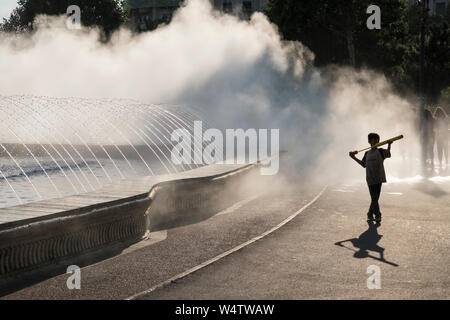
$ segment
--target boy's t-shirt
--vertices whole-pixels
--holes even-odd
[[[362,161],[366,169],[366,180],[369,186],[375,184],[386,183],[386,178],[385,171],[383,163],[385,159],[391,157],[390,151],[386,149],[371,149],[365,153],[364,157],[363,157]]]

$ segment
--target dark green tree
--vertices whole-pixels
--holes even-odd
[[[419,82],[420,56],[420,36],[421,16],[418,8],[414,6],[408,6],[405,0],[377,0],[373,1],[359,0],[337,1],[315,0],[268,0],[268,16],[278,27],[286,40],[298,40],[310,48],[316,55],[316,66],[331,64],[350,65],[358,67],[367,66],[385,74],[400,89],[407,91],[417,91]],[[440,91],[450,85],[450,28],[450,5],[444,17],[429,16],[427,24],[425,47],[425,80],[426,94],[430,100],[436,100],[439,96]],[[366,25],[368,15],[365,10],[371,4],[378,5],[381,10],[381,30],[369,30]]]
[[[309,47],[316,54],[318,66],[330,63],[349,64],[353,66],[370,65],[383,65],[392,68],[391,72],[400,72],[393,67],[399,66],[399,61],[407,48],[401,45],[401,40],[405,39],[408,27],[404,0],[380,0],[376,1],[360,0],[334,1],[318,0],[268,0],[268,14],[270,19],[279,26],[280,30],[287,40],[299,40]],[[380,30],[369,30],[365,24],[369,16],[366,12],[370,4],[378,5],[381,10],[382,25]],[[386,46],[390,52],[394,52],[393,56],[386,54]]]
[[[117,0],[18,0],[18,7],[14,10],[9,19],[5,19],[0,28],[5,31],[16,32],[29,31],[33,30],[33,22],[36,16],[40,14],[45,14],[50,16],[67,14],[67,8],[71,5],[78,5],[81,10],[81,21],[84,26],[98,26],[108,35],[113,31],[119,28],[123,21],[123,7],[121,1]]]
[[[331,63],[341,64],[348,60],[348,55],[342,37],[338,37],[333,33],[329,31],[329,25],[323,23],[324,17],[327,13],[327,7],[325,1],[317,0],[268,0],[267,13],[270,19],[279,27],[280,31],[286,40],[294,40],[299,41],[306,45],[315,53],[316,57],[315,63],[319,66]]]
[[[426,92],[433,102],[438,98],[442,90],[446,88],[450,85],[450,20],[446,20],[449,18],[435,17],[430,22],[426,41],[425,62],[426,73],[425,74],[425,82]]]
[[[450,86],[445,89],[442,90],[439,102],[442,106],[446,108],[447,112],[450,112]]]
[[[450,7],[447,7],[447,13],[443,17],[437,16],[431,16],[427,18],[426,26],[425,49],[425,92],[428,102],[433,104],[437,102],[441,91],[450,85]],[[420,68],[420,28],[421,24],[419,8],[413,6],[409,8],[407,13],[408,21],[408,50],[404,57],[403,69],[404,69],[408,79],[410,79],[411,87],[418,91]]]

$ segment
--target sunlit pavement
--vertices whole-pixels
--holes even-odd
[[[365,184],[330,186],[320,198],[292,221],[270,235],[186,277],[141,297],[145,299],[386,299],[400,298],[421,299],[450,299],[450,252],[450,209],[450,182],[443,179],[403,179],[383,186],[381,201],[383,220],[381,226],[369,228],[365,219],[370,197]],[[144,291],[266,231],[306,204],[318,194],[320,187],[305,190],[293,187],[288,191],[264,195],[200,223],[169,230],[166,236],[152,244],[138,248],[120,256],[82,269],[81,290],[68,290],[66,284],[69,275],[61,275],[4,297],[10,299],[123,299]],[[379,271],[379,282],[368,281],[382,287],[369,290],[367,283],[374,267]]]
[[[192,275],[144,297],[150,299],[321,299],[450,299],[450,255],[449,251],[450,241],[449,229],[450,225],[450,182],[442,182],[424,181],[393,183],[384,186],[381,202],[384,222],[377,228],[369,228],[365,220],[369,197],[365,185],[332,187],[311,207],[285,227],[267,238]],[[368,278],[374,275],[372,266],[379,267],[379,289],[372,289],[377,283]]]

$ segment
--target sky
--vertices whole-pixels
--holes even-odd
[[[3,18],[8,18],[13,9],[17,6],[17,0],[0,0],[0,22],[3,21]]]

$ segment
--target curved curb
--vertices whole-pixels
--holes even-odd
[[[321,197],[328,187],[329,186],[325,186],[314,199],[300,209],[296,212],[284,220],[276,226],[261,234],[211,259],[206,261],[201,264],[194,267],[167,280],[156,285],[147,290],[136,294],[125,299],[126,300],[135,300],[148,294],[158,289],[160,289],[170,284],[202,269],[244,248],[260,240],[276,231],[291,221],[314,203]]]
[[[122,182],[105,190],[96,191],[123,194],[122,188],[127,185],[133,190],[128,190],[128,197],[118,198],[101,203],[93,203],[83,207],[78,199],[65,205],[59,205],[63,208],[72,204],[75,208],[40,217],[35,221],[29,219],[16,222],[8,229],[4,224],[0,230],[0,278],[15,276],[25,272],[113,245],[121,244],[125,245],[142,240],[151,230],[167,223],[176,223],[194,213],[206,214],[214,210],[218,210],[240,196],[236,185],[251,173],[256,171],[258,163],[242,166],[224,166],[214,165],[174,175],[154,177]],[[58,201],[62,203],[68,199],[74,199],[74,196],[45,202],[53,204],[39,209],[58,207]],[[202,219],[201,215],[194,218]],[[86,195],[92,197],[93,193]]]

